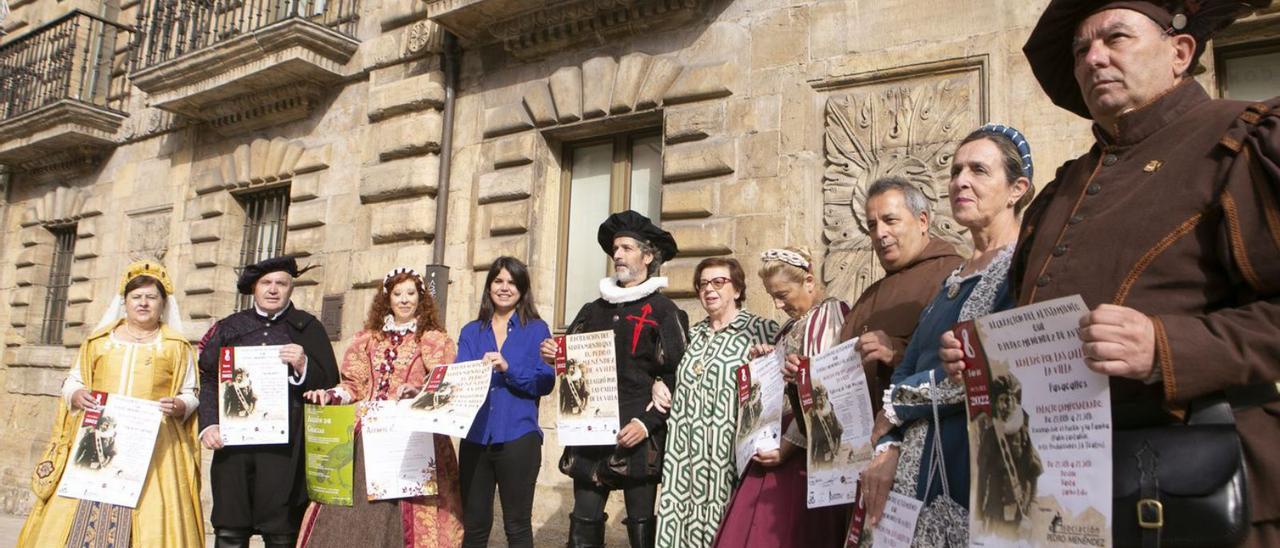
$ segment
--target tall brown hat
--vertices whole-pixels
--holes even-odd
[[[1128,9],[1144,14],[1172,34],[1188,34],[1196,40],[1196,47],[1191,66],[1196,66],[1208,40],[1216,33],[1229,25],[1240,17],[1269,6],[1272,0],[1137,0],[1121,1],[1099,0],[1051,0],[1028,39],[1023,49],[1034,74],[1046,93],[1055,104],[1085,118],[1092,119],[1074,76],[1074,59],[1072,44],[1077,26],[1092,14],[1109,9]]]

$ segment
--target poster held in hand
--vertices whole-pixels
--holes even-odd
[[[222,347],[219,351],[219,373],[218,394],[219,428],[223,443],[228,446],[247,445],[282,444],[289,442],[288,383],[289,366],[280,359],[281,345]]]
[[[487,398],[493,369],[481,360],[474,360],[445,365],[438,365],[433,369],[421,393],[411,399],[399,401],[403,421],[397,425],[404,432],[431,432],[450,436],[463,437],[469,432],[476,415]]]
[[[615,445],[620,426],[620,415],[618,401],[617,374],[614,333],[610,331],[593,332],[556,337],[558,347],[556,360],[558,409],[557,432],[560,444],[566,446],[584,446]]]
[[[355,406],[349,405],[337,405],[321,406],[308,404],[304,406],[303,418],[305,441],[305,470],[308,498],[313,501],[328,505],[353,506],[353,485]]]
[[[771,352],[737,368],[736,375],[738,386],[738,419],[735,437],[735,453],[738,475],[742,476],[756,452],[779,449],[781,440],[781,424],[783,409],[785,382],[781,374],[783,359],[780,352]]]
[[[854,503],[857,481],[862,471],[870,462],[873,450],[871,439],[874,419],[871,408],[869,389],[859,356],[855,349],[856,337],[810,358],[803,358],[795,379],[807,432],[808,486],[807,507],[813,508]]]
[[[435,458],[434,433],[422,431],[406,432],[396,424],[403,419],[404,410],[393,402],[366,402],[359,405],[361,416],[361,439],[367,501],[438,495],[437,468]]]
[[[95,391],[90,394],[98,403],[98,409],[85,411],[71,446],[66,467],[57,490],[59,496],[100,502],[135,508],[146,480],[159,429],[164,417],[158,402]]]

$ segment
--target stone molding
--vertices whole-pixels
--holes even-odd
[[[105,155],[117,145],[114,135],[128,116],[122,113],[70,99],[63,100],[0,122],[0,163],[11,166],[17,171],[39,174],[65,174],[96,166]]]
[[[824,110],[823,236],[828,248],[821,275],[830,295],[851,302],[884,273],[874,255],[864,213],[867,187],[878,178],[901,175],[926,194],[932,213],[930,234],[966,248],[967,239],[950,214],[947,185],[954,144],[985,120],[985,58],[968,58],[884,72],[834,78],[810,84],[820,91],[830,91]]]
[[[283,21],[130,74],[132,84],[150,95],[150,105],[194,119],[211,122],[214,129],[225,135],[233,135],[306,117],[313,110],[324,90],[351,75],[346,65],[358,48],[359,41],[307,20],[295,18]]]

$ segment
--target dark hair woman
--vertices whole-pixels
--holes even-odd
[[[535,485],[541,462],[542,433],[537,420],[539,398],[550,393],[554,385],[554,371],[539,358],[539,343],[551,336],[548,327],[540,318],[533,304],[528,268],[517,259],[503,256],[495,260],[488,271],[477,319],[464,326],[459,339],[458,361],[485,360],[493,369],[487,401],[480,409],[466,438],[460,442],[460,464],[465,533],[463,547],[486,547],[493,519],[493,500],[496,487],[500,492],[507,546],[533,547],[531,515]]]
[[[401,267],[388,273],[372,302],[365,328],[356,334],[345,354],[340,369],[340,383],[332,389],[306,392],[307,401],[323,405],[399,399],[420,389],[436,365],[455,363],[455,347],[440,324],[434,302],[426,292],[423,278],[413,270]],[[354,445],[355,452],[352,508],[311,503],[304,518],[298,546],[426,547],[456,546],[462,532],[457,460],[449,436],[434,434],[433,438],[438,496],[421,496],[392,500],[369,501],[365,489],[363,444],[358,439]]]

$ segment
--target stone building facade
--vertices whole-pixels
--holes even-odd
[[[236,310],[235,268],[251,258],[287,251],[324,266],[300,279],[294,302],[324,318],[340,353],[360,325],[381,276],[393,266],[441,264],[435,284],[447,298],[447,326],[454,334],[475,315],[486,267],[499,255],[514,255],[531,265],[538,310],[557,328],[571,318],[607,267],[593,241],[595,226],[608,211],[631,207],[647,212],[675,235],[683,253],[664,267],[674,297],[698,320],[690,274],[703,257],[733,255],[751,269],[764,248],[798,244],[813,250],[830,293],[851,299],[880,275],[860,216],[867,183],[882,175],[903,175],[924,189],[937,209],[934,233],[960,242],[963,236],[947,215],[946,178],[954,142],[982,122],[1001,121],[1025,130],[1044,184],[1053,168],[1090,146],[1087,122],[1053,106],[1038,88],[1019,49],[1047,0],[995,2],[971,0],[395,0],[8,0],[12,11],[0,24],[0,292],[0,511],[22,515],[30,505],[26,481],[48,434],[58,390],[79,344],[105,309],[123,266],[136,258],[162,259],[176,278],[188,336],[196,340],[214,319]],[[1238,97],[1273,95],[1280,87],[1280,9],[1274,8],[1232,27],[1212,48],[1200,78],[1213,93]],[[547,434],[534,528],[541,544],[563,538],[572,501],[567,480],[555,469],[559,454],[550,406],[543,406]],[[779,319],[761,288],[749,280],[747,308]],[[459,67],[450,93],[448,67]],[[610,524],[624,517],[615,506]]]

